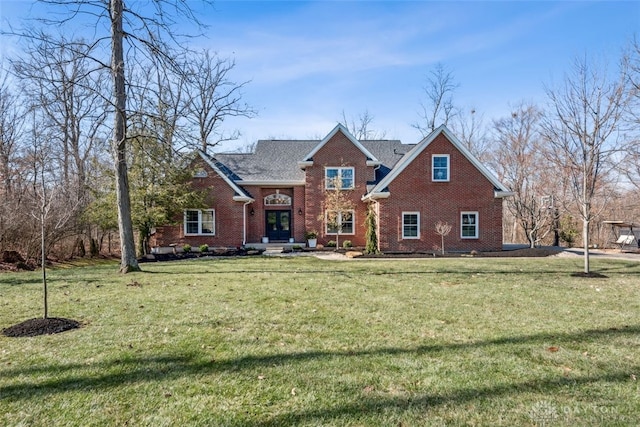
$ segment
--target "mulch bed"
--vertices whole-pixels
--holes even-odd
[[[546,257],[555,255],[561,252],[562,248],[526,248],[493,252],[475,252],[470,253],[452,252],[447,252],[443,255],[439,252],[435,251],[425,252],[401,252],[391,253],[387,252],[383,254],[371,255],[363,255],[364,258],[391,258],[395,257],[410,258],[422,258],[426,257],[449,258],[472,257]]]
[[[600,273],[591,271],[592,272],[587,273],[583,272],[576,272],[571,274],[572,277],[591,278],[607,278],[609,277],[605,275]]]
[[[76,329],[81,327],[81,324],[77,321],[64,318],[33,318],[9,327],[2,330],[2,334],[8,337],[32,337],[36,336],[61,333],[66,331]]]

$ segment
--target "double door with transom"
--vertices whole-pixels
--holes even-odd
[[[265,212],[265,221],[266,235],[269,239],[270,242],[275,241],[288,241],[291,236],[291,210],[270,210]]]

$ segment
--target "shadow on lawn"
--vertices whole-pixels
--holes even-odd
[[[0,387],[0,401],[37,400],[46,395],[80,390],[89,392],[120,387],[124,384],[164,381],[192,376],[196,377],[263,368],[270,368],[293,363],[303,363],[309,360],[339,358],[353,358],[355,364],[359,358],[392,355],[414,355],[433,354],[445,351],[462,351],[489,346],[518,345],[528,345],[545,346],[551,343],[558,346],[573,345],[577,342],[588,342],[611,339],[617,336],[637,336],[640,332],[640,326],[623,326],[618,328],[596,329],[572,333],[546,333],[509,337],[466,343],[424,345],[411,348],[383,348],[348,351],[317,351],[242,357],[228,360],[213,360],[208,353],[198,353],[152,357],[139,357],[127,353],[118,359],[92,364],[74,364],[5,369],[0,371],[0,377],[14,383]],[[406,408],[418,405],[429,406],[464,403],[475,399],[530,392],[546,392],[572,384],[576,385],[600,382],[628,382],[630,374],[640,370],[640,366],[628,366],[627,370],[613,369],[606,373],[565,378],[546,378],[516,383],[497,384],[487,387],[459,390],[450,394],[426,393],[410,397],[352,396],[355,398],[333,408],[313,409],[285,414],[257,425],[269,426],[304,423],[309,420],[326,420],[342,416],[362,413],[383,412],[387,408]]]
[[[552,268],[536,269],[491,269],[481,265],[478,269],[469,266],[453,269],[414,270],[372,269],[360,269],[356,268],[343,270],[333,268],[321,269],[293,269],[289,270],[277,269],[272,270],[268,269],[216,270],[193,270],[190,274],[219,275],[274,274],[280,275],[303,274],[307,275],[318,274],[326,274],[352,276],[362,274],[374,276],[386,276],[419,275],[432,276],[442,274],[469,275],[481,274],[486,275],[503,275],[528,276],[533,275],[537,276],[546,274],[568,276],[580,270],[581,266],[577,265],[574,267]],[[631,276],[640,276],[639,263],[629,263],[619,262],[600,266],[591,270],[596,273],[600,272],[619,273]],[[140,274],[184,275],[185,271],[150,271],[144,270]]]

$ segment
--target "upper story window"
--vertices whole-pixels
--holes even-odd
[[[354,167],[326,167],[325,170],[325,189],[354,189]]]
[[[282,194],[277,193],[269,195],[264,198],[264,204],[272,206],[289,206],[292,204],[292,200],[290,196]]]
[[[434,154],[432,157],[432,181],[439,182],[448,182],[450,177],[450,159],[448,154]]]
[[[191,209],[184,211],[184,231],[185,235],[215,235],[215,210],[210,209],[208,210],[197,210]]]

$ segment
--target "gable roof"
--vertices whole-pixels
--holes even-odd
[[[236,194],[233,198],[234,201],[245,202],[253,202],[254,200],[248,193],[234,182],[234,175],[233,171],[216,161],[216,159],[211,157],[199,149],[198,153],[203,160],[233,189]]]
[[[252,153],[215,153],[213,156],[221,170],[228,170],[227,175],[238,185],[305,185],[305,173],[300,166],[300,161],[322,143],[318,140],[258,140]],[[388,172],[414,145],[410,144],[404,144],[398,140],[363,140],[358,143],[379,162],[380,166],[377,170],[376,182]]]
[[[374,186],[369,193],[362,197],[365,199],[386,198],[389,194],[387,188],[394,179],[410,164],[442,133],[454,146],[457,149],[489,180],[494,187],[495,191],[495,197],[505,197],[511,195],[506,186],[499,181],[495,175],[484,166],[460,141],[445,125],[441,125],[417,144],[408,152],[404,155],[391,171]]]
[[[314,155],[332,138],[339,132],[342,132],[348,139],[351,142],[365,155],[368,165],[372,166],[380,164],[380,162],[369,150],[348,131],[342,124],[338,123],[331,132],[304,157],[300,163],[302,167],[306,164],[312,164]]]

